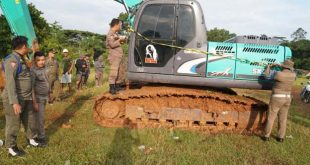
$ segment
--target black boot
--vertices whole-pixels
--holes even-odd
[[[40,147],[47,147],[47,142],[46,138],[35,138],[35,139],[39,144],[40,142]]]
[[[117,91],[116,92],[115,84],[110,84],[109,87],[110,87],[109,92],[110,93],[113,95],[115,95]]]
[[[266,142],[267,141],[271,140],[270,139],[269,137],[262,136],[261,139]]]
[[[121,91],[126,89],[120,85],[122,84],[120,84],[120,83],[116,83],[115,86],[116,91]]]
[[[278,137],[276,138],[277,142],[283,143],[284,142],[284,138],[280,138]]]

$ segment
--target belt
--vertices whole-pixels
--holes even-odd
[[[272,97],[286,98],[291,98],[291,95],[287,94],[273,94]]]

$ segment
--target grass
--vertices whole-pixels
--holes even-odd
[[[274,139],[267,143],[262,142],[257,136],[248,136],[236,134],[224,134],[208,135],[200,133],[176,130],[159,129],[149,129],[133,130],[125,128],[103,128],[97,125],[92,118],[92,109],[94,102],[94,97],[106,91],[108,86],[107,84],[100,88],[93,87],[93,83],[94,75],[91,75],[89,88],[74,93],[69,97],[48,107],[46,113],[46,129],[49,140],[49,146],[46,148],[25,148],[25,134],[21,132],[17,143],[28,153],[25,158],[13,158],[8,157],[7,150],[2,147],[0,150],[0,164],[111,164],[121,165],[140,164],[160,164],[164,165],[169,164],[190,164],[194,165],[199,164],[306,164],[310,163],[310,124],[310,116],[306,115],[302,112],[298,110],[298,104],[294,101],[290,111],[287,134],[293,137],[288,139],[282,144],[277,143]],[[270,93],[263,91],[236,90],[238,93],[252,96],[267,101]],[[1,106],[0,113],[0,138],[4,139],[4,128],[5,124]],[[139,150],[140,145],[145,145],[149,152]],[[71,125],[73,128],[62,128],[62,124]],[[174,140],[172,136],[178,136],[181,140]]]

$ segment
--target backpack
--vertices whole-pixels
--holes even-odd
[[[0,70],[0,90],[2,91],[4,89],[5,85],[5,75],[4,77],[5,73],[4,75],[5,69],[5,61],[11,57],[11,55],[7,55],[1,63],[0,68],[1,72]],[[15,76],[20,74],[22,71],[22,65],[19,59],[15,56],[14,57],[16,58],[17,62],[17,71]]]

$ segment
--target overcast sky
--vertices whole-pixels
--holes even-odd
[[[215,0],[199,0],[204,11],[208,30],[215,27],[224,28],[239,35],[253,34],[255,35],[266,34],[270,36],[282,36],[290,38],[290,35],[299,27],[301,27],[309,33],[310,33],[310,0]],[[119,13],[125,11],[123,6],[111,0],[36,0],[27,0],[27,2],[35,4],[38,9],[44,12],[44,16],[50,24],[51,22],[57,21],[62,25],[64,29],[73,29],[84,30],[103,34],[107,33],[109,27],[108,24],[112,18],[117,17]],[[310,34],[308,34],[307,38],[309,38]]]

